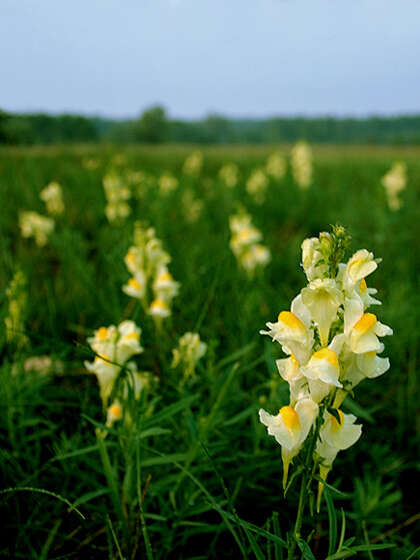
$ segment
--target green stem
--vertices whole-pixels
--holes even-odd
[[[313,477],[314,469],[310,466],[321,426],[323,415],[323,407],[321,407],[318,415],[311,439],[308,446],[301,483],[297,514],[293,534],[293,539],[288,551],[288,560],[294,560],[297,542],[301,535],[301,530],[308,491],[310,488]]]

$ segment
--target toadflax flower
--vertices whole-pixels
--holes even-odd
[[[259,242],[262,238],[261,232],[252,224],[250,215],[241,210],[238,214],[231,216],[229,222],[231,234],[230,246],[238,262],[247,272],[251,277],[257,268],[262,268],[270,262],[271,258],[271,254],[268,248]]]
[[[269,156],[266,166],[266,170],[267,174],[277,180],[281,180],[286,174],[287,166],[286,160],[280,152],[275,152]]]
[[[246,189],[248,193],[252,196],[254,200],[257,204],[261,204],[264,202],[267,188],[269,183],[269,181],[267,177],[262,169],[255,169],[251,174],[247,181],[246,185]]]
[[[145,227],[137,221],[134,231],[134,245],[129,248],[124,260],[127,268],[132,276],[122,288],[125,294],[140,300],[145,310],[158,321],[171,315],[171,305],[172,301],[179,291],[180,284],[174,280],[167,266],[170,261],[170,255],[162,248],[162,242],[156,238],[154,229]]]
[[[303,141],[299,141],[293,148],[291,154],[291,164],[293,177],[297,185],[304,190],[308,188],[312,181],[312,152],[308,144]]]
[[[51,182],[40,192],[40,197],[46,204],[48,214],[57,215],[61,215],[65,210],[62,194],[62,188],[60,184],[56,182]]]
[[[259,414],[260,420],[268,429],[268,433],[273,436],[282,447],[283,475],[283,488],[285,488],[287,480],[289,466],[294,457],[298,454],[301,449],[303,444],[307,437],[315,419],[318,413],[318,405],[308,398],[300,399],[294,407],[288,406],[282,407],[276,416],[272,416],[264,410],[260,409]]]
[[[389,208],[394,211],[400,209],[402,203],[399,197],[400,192],[406,188],[406,166],[404,162],[395,162],[390,170],[382,177],[382,184],[386,191]]]
[[[381,302],[372,297],[376,290],[367,287],[365,278],[376,270],[380,261],[370,252],[364,249],[358,251],[346,262],[341,262],[347,243],[343,228],[335,227],[330,235],[324,232],[317,238],[306,239],[302,244],[302,262],[308,283],[293,300],[289,310],[280,311],[276,322],[267,322],[267,330],[259,331],[279,344],[287,357],[279,359],[276,363],[280,376],[288,383],[290,392],[290,404],[284,408],[292,426],[296,434],[300,434],[299,444],[293,447],[285,437],[276,437],[286,458],[285,467],[287,477],[288,457],[298,454],[308,434],[312,434],[310,446],[314,448],[314,459],[320,463],[321,475],[324,479],[338,451],[349,447],[360,437],[361,426],[355,424],[356,418],[339,411],[331,415],[332,407],[338,408],[344,402],[347,395],[361,380],[379,377],[390,368],[389,358],[380,356],[384,349],[381,338],[392,333],[392,329],[380,322],[376,316],[367,309],[372,305],[377,305]],[[309,401],[319,408],[319,414],[313,430],[298,432],[296,418],[289,409],[298,412],[300,403]],[[265,413],[259,416],[264,425],[270,426],[269,433],[285,433],[285,421],[282,414],[272,418]]]
[[[22,211],[19,215],[19,224],[21,231],[22,237],[27,238],[34,237],[37,246],[42,247],[46,245],[49,237],[53,231],[55,226],[54,219],[44,216],[32,211]]]
[[[141,329],[135,325],[134,321],[123,321],[117,328],[113,325],[106,327],[101,327],[94,332],[94,336],[88,338],[88,342],[92,349],[97,354],[93,362],[85,361],[84,364],[87,370],[96,375],[99,385],[101,398],[104,406],[105,407],[114,387],[114,384],[124,364],[132,357],[143,352],[140,342]]]
[[[180,365],[182,365],[184,372],[184,377],[187,377],[193,374],[197,363],[205,354],[207,349],[207,343],[202,342],[198,333],[187,332],[179,338],[178,346],[172,350],[173,358],[171,367],[174,368]]]

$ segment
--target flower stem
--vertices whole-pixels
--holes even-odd
[[[312,434],[307,450],[300,490],[298,507],[296,519],[293,532],[293,538],[288,551],[288,560],[295,560],[295,555],[296,545],[302,533],[300,533],[303,520],[303,516],[307,499],[307,494],[311,484],[314,470],[311,466],[311,462],[313,459],[313,455],[322,422],[323,414],[323,409],[321,409],[316,421],[315,427]]]

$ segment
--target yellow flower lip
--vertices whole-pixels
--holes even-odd
[[[116,419],[120,419],[122,416],[122,410],[121,406],[117,404],[114,404],[110,406],[109,411],[112,416]]]
[[[111,361],[111,358],[106,354],[101,354],[97,356],[95,356],[95,362],[97,363],[103,361]]]
[[[104,340],[107,338],[108,334],[108,328],[106,327],[100,327],[97,332],[97,336],[100,340]]]
[[[336,430],[341,429],[344,424],[344,416],[341,410],[340,409],[336,409],[340,419],[340,424],[337,420],[332,414],[331,417],[331,423],[332,427]]]
[[[157,299],[152,302],[151,307],[154,308],[168,309],[168,306],[163,300]]]
[[[278,322],[281,322],[288,327],[294,330],[303,330],[306,328],[305,327],[301,320],[295,315],[291,312],[287,311],[282,311],[278,316]]]
[[[280,409],[279,413],[286,427],[291,430],[296,430],[300,428],[300,421],[299,416],[293,408],[289,406],[285,406]]]
[[[166,271],[158,275],[158,277],[157,280],[161,282],[166,281],[172,281],[172,277],[170,273],[167,271]]]
[[[131,263],[134,263],[135,258],[133,253],[132,252],[128,252],[126,256],[126,260]]]
[[[337,354],[332,350],[328,348],[323,348],[313,354],[312,359],[323,360],[325,360],[329,362],[332,366],[337,367],[339,366]]]
[[[362,334],[367,332],[376,324],[377,320],[376,316],[374,314],[370,313],[365,313],[361,318],[354,326],[354,328]]]
[[[139,340],[139,333],[138,333],[134,331],[126,334],[125,334],[123,338],[126,339],[132,339]]]
[[[141,285],[140,284],[136,278],[130,278],[128,281],[129,288],[130,287],[134,289],[140,289]]]
[[[365,280],[366,279],[362,278],[360,284],[360,291],[361,293],[365,293],[367,289],[367,285]]]

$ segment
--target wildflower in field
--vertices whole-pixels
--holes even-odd
[[[117,421],[121,420],[123,416],[123,410],[121,405],[119,401],[118,400],[114,400],[114,402],[109,406],[107,410],[106,425],[108,427],[112,427],[113,424]]]
[[[28,337],[24,334],[25,326],[25,321],[27,309],[27,281],[25,276],[22,271],[18,270],[14,275],[10,283],[6,289],[7,307],[7,314],[5,318],[6,338],[7,343],[14,345],[19,349],[26,345],[28,341]]]
[[[42,247],[46,245],[50,235],[54,229],[55,225],[54,219],[44,216],[32,211],[22,211],[19,215],[19,224],[22,236],[26,238],[34,237],[36,243],[38,247]]]
[[[127,267],[132,276],[122,288],[127,295],[139,299],[146,311],[152,316],[160,319],[170,316],[172,300],[179,293],[179,283],[174,280],[167,266],[170,261],[170,255],[162,248],[162,242],[155,235],[155,229],[145,227],[140,223],[136,223],[134,231],[134,245],[130,247],[124,259]]]
[[[278,152],[274,152],[274,153],[270,155],[267,161],[266,166],[266,173],[270,176],[277,180],[281,180],[285,176],[287,168],[287,164],[286,160],[282,155],[282,154]]]
[[[351,414],[345,414],[339,409],[335,409],[335,415],[324,410],[324,420],[320,430],[315,450],[315,457],[320,464],[320,478],[325,481],[335,459],[339,451],[347,449],[357,442],[361,435],[362,427],[360,424],[355,424],[357,418]],[[324,486],[324,482],[319,482],[318,489],[317,509],[319,512],[320,506],[320,502]]]
[[[183,169],[184,174],[197,177],[200,173],[202,168],[203,162],[203,155],[201,151],[196,150],[189,155],[184,162]]]
[[[172,366],[173,369],[181,365],[183,369],[185,378],[194,374],[195,367],[198,361],[205,355],[207,348],[207,343],[202,342],[198,333],[187,332],[179,338],[178,346],[172,350],[173,355]]]
[[[109,222],[113,222],[119,219],[125,218],[131,213],[131,209],[127,201],[130,199],[131,195],[130,189],[124,184],[120,176],[114,172],[110,172],[103,177],[103,185],[107,202],[105,209],[105,213]]]
[[[159,186],[160,192],[164,195],[166,195],[172,192],[178,188],[178,179],[169,173],[167,172],[160,176],[159,181]]]
[[[259,169],[255,169],[251,174],[247,181],[246,186],[247,191],[253,198],[257,204],[261,204],[265,201],[266,191],[269,183],[268,179],[263,170]]]
[[[312,181],[312,152],[308,144],[303,141],[299,141],[293,148],[291,154],[291,163],[293,178],[297,185],[302,189],[307,189],[310,185]]]
[[[122,321],[118,326],[101,327],[94,331],[94,335],[88,339],[88,343],[96,354],[93,362],[85,361],[84,364],[87,370],[96,375],[99,385],[101,398],[105,408],[114,386],[114,384],[122,368],[130,358],[143,352],[143,349],[140,344],[141,329],[132,321]]]
[[[283,474],[283,488],[285,488],[288,474],[289,466],[294,457],[298,454],[301,449],[303,444],[306,439],[318,413],[318,405],[313,402],[310,398],[303,398],[297,402],[296,406],[286,406],[282,407],[276,416],[272,416],[264,410],[260,409],[259,414],[260,420],[268,429],[268,434],[274,436],[282,448]]]
[[[219,177],[222,182],[229,188],[233,188],[237,185],[239,178],[239,170],[238,166],[234,163],[227,163],[222,166],[219,171]]]
[[[289,311],[281,311],[276,322],[266,324],[268,329],[261,332],[280,344],[287,357],[276,361],[280,376],[290,385],[290,403],[285,409],[297,426],[297,419],[288,409],[298,410],[299,403],[309,401],[318,407],[312,431],[307,430],[301,433],[298,446],[293,448],[293,457],[300,451],[306,437],[310,434],[309,448],[315,461],[320,464],[320,475],[324,480],[338,451],[347,448],[358,440],[362,426],[355,424],[356,418],[337,410],[349,392],[362,380],[381,376],[389,367],[389,359],[379,356],[385,348],[380,338],[392,334],[392,329],[380,322],[374,314],[367,311],[368,306],[381,303],[371,296],[377,290],[368,289],[365,278],[377,269],[379,260],[370,252],[364,249],[358,251],[346,262],[341,262],[348,243],[344,228],[335,227],[331,234],[323,232],[318,238],[306,239],[302,244],[302,264],[309,282],[293,300]],[[260,411],[260,419],[269,429],[270,434],[274,434],[274,425],[284,430],[284,419],[282,415],[273,417],[264,411]],[[289,458],[291,443],[279,436],[277,440],[282,446],[282,454]],[[287,460],[285,466],[286,474],[288,466]]]
[[[59,360],[52,357],[48,355],[43,355],[39,356],[32,356],[26,359],[24,363],[23,368],[25,372],[35,372],[42,376],[45,376],[53,374],[62,374],[64,371],[64,364]]]
[[[400,192],[406,188],[406,166],[404,162],[395,162],[392,167],[382,178],[382,184],[386,191],[389,208],[394,211],[400,209],[401,205],[401,201],[399,197]]]
[[[192,189],[186,189],[183,194],[182,199],[182,205],[184,217],[185,221],[190,224],[194,223],[200,218],[204,204],[202,200],[196,197]]]
[[[62,189],[60,184],[56,182],[51,182],[40,192],[40,197],[46,204],[48,214],[57,215],[61,215],[65,210],[62,194]]]
[[[252,224],[250,215],[241,210],[238,214],[231,216],[229,221],[230,225],[231,235],[230,246],[238,262],[247,272],[251,277],[257,268],[262,268],[267,265],[271,258],[271,253],[267,247],[259,243],[262,238],[261,232]]]

